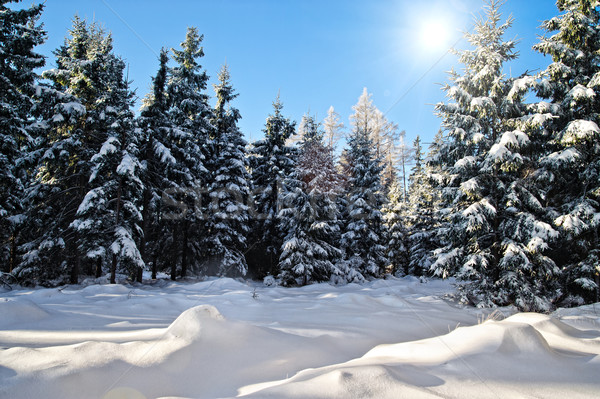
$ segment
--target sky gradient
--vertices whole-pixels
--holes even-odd
[[[376,106],[403,130],[411,143],[418,133],[428,143],[440,127],[440,119],[434,115],[433,104],[445,99],[439,85],[447,81],[446,71],[453,67],[461,69],[455,56],[446,52],[450,47],[467,48],[460,32],[472,29],[474,17],[482,12],[482,0],[437,0],[416,2],[412,0],[374,0],[370,1],[342,0],[230,0],[214,1],[172,0],[168,2],[153,0],[47,0],[42,18],[49,40],[37,50],[47,56],[47,68],[55,67],[52,51],[62,44],[75,14],[90,21],[95,20],[113,35],[115,52],[129,63],[129,76],[141,99],[150,89],[151,78],[158,68],[158,53],[162,47],[179,48],[188,26],[196,26],[204,36],[205,57],[200,61],[214,83],[221,65],[228,63],[233,84],[239,96],[232,104],[241,111],[240,127],[249,141],[261,138],[265,120],[272,109],[272,102],[280,91],[284,115],[299,122],[304,113],[309,112],[321,121],[332,104],[346,125],[363,87],[367,87]],[[506,39],[518,38],[519,59],[507,65],[506,74],[517,76],[526,70],[543,70],[551,61],[530,49],[543,32],[539,28],[542,21],[558,14],[554,0],[507,0],[501,9],[506,19],[511,13],[515,21]],[[423,32],[426,26],[442,26],[442,38],[434,43]]]

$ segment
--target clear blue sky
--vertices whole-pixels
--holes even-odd
[[[345,124],[363,88],[367,87],[377,107],[407,133],[407,141],[412,141],[418,133],[428,142],[439,129],[440,121],[433,113],[433,104],[444,99],[439,84],[446,81],[446,72],[453,66],[460,68],[455,56],[444,53],[453,45],[460,49],[467,45],[460,32],[472,28],[474,15],[482,12],[482,0],[362,0],[197,0],[47,0],[42,20],[48,33],[48,42],[37,50],[48,56],[47,69],[54,66],[53,50],[62,44],[75,14],[100,23],[113,34],[116,53],[129,63],[129,75],[140,98],[149,91],[150,79],[158,69],[158,53],[162,47],[179,48],[188,26],[196,26],[204,36],[205,57],[201,61],[214,83],[221,64],[229,64],[233,84],[239,94],[234,104],[242,113],[241,128],[249,140],[260,139],[265,119],[272,110],[272,103],[280,89],[285,115],[298,122],[307,111],[321,119],[326,116],[327,109],[333,105]],[[521,55],[519,60],[510,64],[506,72],[516,76],[527,70],[544,69],[551,60],[531,51],[531,47],[543,32],[539,28],[542,21],[558,14],[554,0],[507,0],[502,9],[505,18],[512,14],[515,21],[507,37],[521,39],[517,47]],[[445,28],[442,40],[428,43],[423,27],[433,24]]]

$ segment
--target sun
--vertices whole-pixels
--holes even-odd
[[[424,50],[435,51],[447,50],[451,44],[450,42],[451,30],[448,24],[448,22],[441,18],[436,18],[434,19],[430,19],[424,22],[421,27],[419,36],[419,40]]]

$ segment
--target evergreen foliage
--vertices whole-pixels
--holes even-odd
[[[349,186],[350,190],[347,194],[347,204],[345,212],[345,225],[341,240],[341,245],[345,252],[346,266],[346,275],[352,281],[359,281],[367,277],[377,277],[381,276],[387,263],[383,241],[386,233],[381,210],[385,200],[381,183],[381,160],[376,155],[375,148],[371,139],[372,128],[366,115],[363,111],[364,93],[356,107],[356,112],[353,116],[353,131],[349,137],[346,157],[348,161]]]
[[[246,155],[246,143],[241,132],[237,126],[237,122],[241,117],[238,110],[229,106],[230,102],[237,96],[230,82],[230,73],[225,65],[219,75],[219,83],[214,86],[217,100],[212,119],[212,123],[215,128],[212,146],[213,152],[209,160],[211,171],[209,190],[211,202],[208,207],[208,216],[210,226],[207,230],[207,237],[204,242],[210,250],[209,254],[213,259],[208,263],[215,270],[208,270],[208,274],[236,276],[247,274],[247,266],[244,253],[247,247],[247,238],[249,231],[248,201],[250,194],[250,176],[248,172],[248,161]]]
[[[181,50],[171,49],[176,66],[170,69],[167,80],[166,91],[167,114],[172,127],[166,130],[167,136],[163,143],[175,161],[166,169],[169,186],[162,193],[164,202],[176,206],[171,211],[166,221],[171,236],[170,247],[167,251],[171,268],[171,279],[175,280],[177,276],[186,277],[189,269],[199,272],[203,265],[201,260],[207,257],[202,238],[206,231],[205,221],[202,215],[206,209],[203,204],[208,197],[201,189],[208,181],[208,171],[204,164],[209,146],[209,138],[214,128],[210,123],[212,111],[208,103],[208,96],[205,92],[207,86],[208,76],[199,63],[199,58],[205,55],[201,46],[203,36],[198,34],[197,28],[191,26],[187,31],[185,40],[181,44]],[[178,272],[177,264],[181,265]]]
[[[291,175],[295,166],[295,151],[284,143],[295,133],[295,123],[284,117],[281,112],[283,106],[278,96],[273,104],[274,112],[267,118],[264,132],[265,138],[254,143],[250,149],[249,158],[253,191],[253,211],[254,222],[252,228],[252,251],[248,260],[254,276],[259,277],[268,274],[277,275],[277,269],[283,241],[283,234],[279,228],[280,194],[283,181],[286,177]]]
[[[547,249],[557,233],[547,221],[547,213],[541,202],[541,193],[527,176],[537,168],[533,139],[522,130],[522,116],[527,112],[522,103],[522,82],[503,76],[502,64],[515,58],[514,41],[503,41],[503,36],[512,23],[512,18],[500,25],[499,1],[489,0],[484,17],[477,21],[473,32],[464,35],[475,49],[459,52],[460,60],[465,66],[464,76],[452,71],[450,78],[454,84],[443,87],[451,102],[436,107],[443,120],[443,125],[448,133],[448,140],[440,149],[441,157],[446,163],[441,167],[447,179],[444,183],[444,193],[450,205],[447,246],[436,252],[437,258],[431,269],[437,275],[456,275],[467,282],[463,284],[463,300],[482,306],[514,304],[525,310],[549,310],[558,295],[555,283],[559,270],[551,259],[546,256]]]
[[[335,265],[341,261],[341,250],[336,246],[339,241],[338,210],[335,199],[339,193],[339,180],[330,149],[323,142],[324,132],[311,116],[305,115],[301,124],[301,139],[296,170],[284,181],[284,192],[280,217],[280,230],[285,233],[279,265],[279,277],[284,285],[300,284],[305,285],[310,282],[327,281],[335,275],[335,279],[343,278],[341,270]]]
[[[600,252],[599,245],[600,223],[600,101],[598,97],[600,86],[600,13],[597,1],[583,0],[559,0],[557,4],[559,15],[543,23],[542,27],[547,33],[534,48],[542,54],[551,56],[552,62],[541,75],[541,82],[537,85],[539,97],[551,101],[536,104],[534,118],[545,121],[551,135],[546,156],[541,160],[545,170],[538,178],[545,183],[547,200],[554,210],[553,221],[561,235],[553,255],[563,269],[565,280],[565,302],[573,304],[587,303],[600,300]]]
[[[17,267],[17,247],[20,243],[19,236],[24,219],[23,214],[26,210],[23,203],[23,193],[28,182],[27,167],[29,153],[32,149],[31,124],[29,119],[34,105],[36,76],[35,69],[44,66],[44,58],[33,50],[45,41],[45,32],[36,23],[44,9],[42,4],[23,9],[14,9],[8,6],[16,1],[1,0],[0,5],[0,265],[1,272],[11,272]]]

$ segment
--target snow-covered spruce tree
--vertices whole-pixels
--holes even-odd
[[[336,246],[339,241],[338,211],[336,198],[339,193],[340,181],[334,164],[332,151],[323,142],[323,134],[318,123],[310,115],[304,115],[302,123],[301,136],[296,169],[284,180],[282,208],[280,212],[280,229],[285,233],[279,265],[279,277],[284,285],[305,284],[315,281],[326,281],[334,276],[338,279],[342,278],[340,269],[336,265],[341,261],[341,250]]]
[[[551,104],[542,102],[538,104],[537,114],[545,117],[552,116],[549,128],[551,139],[548,154],[542,161],[546,173],[540,176],[547,182],[548,191],[546,195],[548,203],[555,210],[554,221],[560,233],[560,238],[555,246],[554,259],[564,270],[565,303],[577,304],[600,301],[600,239],[600,98],[600,2],[588,0],[558,0],[557,4],[559,15],[543,23],[542,27],[548,32],[549,36],[543,37],[533,48],[545,55],[550,55],[553,61],[541,75],[541,81],[538,87],[538,97],[550,100]]]
[[[443,194],[448,195],[451,205],[448,246],[436,252],[437,259],[430,269],[437,275],[444,276],[457,270],[456,276],[465,281],[462,285],[463,300],[468,300],[480,306],[513,304],[523,310],[548,311],[558,295],[556,277],[559,271],[554,262],[545,255],[549,242],[558,234],[547,221],[547,213],[540,200],[542,194],[528,176],[538,167],[536,154],[531,150],[537,145],[528,134],[520,130],[525,110],[522,100],[521,80],[513,87],[514,79],[503,76],[502,63],[516,58],[515,41],[504,41],[503,36],[512,23],[512,18],[500,25],[499,1],[489,0],[486,4],[484,17],[476,21],[474,32],[464,35],[475,49],[459,52],[460,61],[465,67],[463,76],[451,71],[450,78],[454,84],[443,87],[450,101],[435,106],[443,121],[443,127],[448,133],[448,140],[439,151],[448,163],[442,167],[449,177]]]
[[[381,209],[385,202],[381,180],[381,161],[375,154],[375,148],[371,139],[372,131],[368,121],[357,106],[356,112],[352,117],[352,132],[349,137],[346,158],[348,162],[348,182],[347,207],[344,214],[346,220],[341,240],[341,244],[345,253],[346,265],[345,272],[349,281],[359,281],[367,277],[378,277],[382,274],[387,263],[383,242],[386,236]]]
[[[31,113],[35,91],[34,83],[37,76],[34,70],[44,65],[44,57],[34,52],[34,48],[45,41],[45,32],[36,23],[43,10],[42,4],[23,9],[17,9],[6,6],[17,1],[0,0],[0,176],[0,265],[0,271],[11,272],[15,269],[18,261],[17,256],[18,237],[23,220],[23,191],[28,179],[26,159],[31,148],[31,137],[29,133]]]
[[[164,216],[172,212],[163,201],[163,193],[166,189],[170,193],[176,185],[169,178],[170,174],[165,172],[171,169],[177,162],[171,153],[169,138],[173,135],[169,132],[174,128],[167,114],[168,110],[166,95],[166,86],[168,74],[168,53],[167,49],[162,49],[159,56],[159,68],[156,75],[152,79],[152,92],[146,96],[140,115],[137,121],[137,132],[139,143],[139,158],[142,165],[141,179],[143,184],[142,205],[142,235],[139,248],[145,264],[151,266],[152,278],[156,280],[157,272],[166,270],[169,260],[168,252],[162,249],[172,247],[173,238],[168,224]]]
[[[432,264],[431,253],[436,247],[436,231],[439,226],[435,219],[435,210],[437,194],[430,182],[425,165],[423,163],[423,155],[420,138],[418,135],[413,144],[414,160],[415,164],[409,177],[409,184],[407,201],[403,202],[403,192],[395,193],[397,198],[391,197],[390,201],[394,204],[402,201],[401,205],[396,205],[399,209],[391,214],[400,214],[397,222],[400,226],[396,227],[390,226],[390,232],[399,229],[399,237],[403,230],[406,234],[403,243],[406,247],[404,253],[400,252],[406,256],[406,274],[421,276],[429,273],[429,268]],[[395,222],[397,216],[392,216]]]
[[[176,161],[168,171],[168,177],[173,185],[162,192],[168,203],[179,204],[171,214],[169,222],[172,236],[171,247],[165,250],[170,254],[171,278],[177,279],[177,263],[181,261],[180,276],[185,277],[190,266],[196,273],[200,271],[203,258],[202,238],[205,233],[202,199],[208,179],[208,171],[204,165],[209,136],[213,128],[210,123],[212,111],[208,103],[208,96],[206,92],[208,77],[197,60],[204,55],[202,45],[203,35],[199,35],[197,28],[191,26],[187,31],[185,41],[181,43],[181,50],[171,49],[176,66],[171,68],[167,83],[167,96],[168,116],[174,128],[167,131],[167,137],[164,143]]]
[[[42,267],[49,270],[37,275],[41,278],[59,277],[68,271],[71,283],[77,283],[80,272],[92,274],[98,263],[97,258],[103,256],[99,242],[89,239],[90,231],[79,231],[84,226],[74,222],[78,217],[77,212],[87,195],[96,185],[91,182],[98,158],[94,158],[115,131],[131,124],[131,114],[128,110],[131,96],[122,77],[124,65],[112,52],[112,39],[98,26],[75,17],[70,34],[63,45],[55,51],[57,68],[43,73],[43,77],[53,83],[49,89],[41,88],[42,96],[37,112],[47,117],[37,125],[43,127],[37,139],[39,155],[36,178],[27,192],[33,201],[31,215],[39,229],[37,235],[27,246],[21,271],[26,274]],[[116,218],[113,231],[97,231],[93,234],[109,236],[116,233]],[[127,199],[106,198],[113,206]],[[119,165],[125,155],[118,151]],[[93,220],[110,216],[97,214]],[[130,231],[134,231],[136,227],[130,226]],[[96,229],[88,223],[86,227]]]
[[[387,230],[387,236],[386,255],[389,261],[389,268],[388,272],[394,275],[400,276],[408,274],[408,255],[406,239],[409,232],[406,227],[407,210],[408,206],[404,200],[403,189],[400,182],[395,181],[388,192],[388,200],[383,209],[385,223]]]
[[[249,151],[249,159],[253,191],[253,209],[251,209],[252,224],[251,243],[251,249],[248,253],[247,259],[251,273],[255,277],[261,277],[267,274],[276,275],[283,239],[282,233],[279,229],[280,191],[283,180],[293,172],[295,165],[295,152],[293,148],[286,146],[286,140],[295,133],[295,123],[284,117],[281,112],[283,106],[278,96],[273,104],[274,113],[267,118],[264,131],[265,139],[253,143]]]
[[[92,62],[102,66],[98,71],[98,95],[94,112],[98,117],[97,121],[87,120],[96,135],[107,137],[99,150],[90,160],[91,172],[89,179],[89,189],[78,209],[72,226],[77,232],[80,250],[86,259],[95,259],[97,278],[103,273],[102,259],[105,255],[110,265],[110,282],[114,284],[116,280],[116,273],[127,274],[141,283],[144,264],[138,246],[142,232],[140,210],[143,184],[140,178],[141,166],[138,160],[138,138],[134,130],[134,116],[132,110],[134,93],[130,91],[124,73],[126,66],[124,61],[112,54],[112,39],[110,35],[103,38]]]
[[[238,110],[230,106],[230,102],[237,96],[230,82],[230,76],[227,66],[223,66],[219,74],[219,83],[214,85],[217,102],[213,112],[212,124],[215,128],[211,146],[212,152],[207,160],[211,173],[209,188],[210,202],[208,206],[208,224],[207,235],[204,240],[204,244],[209,250],[209,254],[212,258],[208,263],[209,267],[208,274],[234,276],[244,275],[248,272],[244,252],[248,246],[246,242],[249,232],[248,201],[250,194],[248,163],[246,155],[246,143],[241,132],[237,126],[237,122],[241,117]]]

